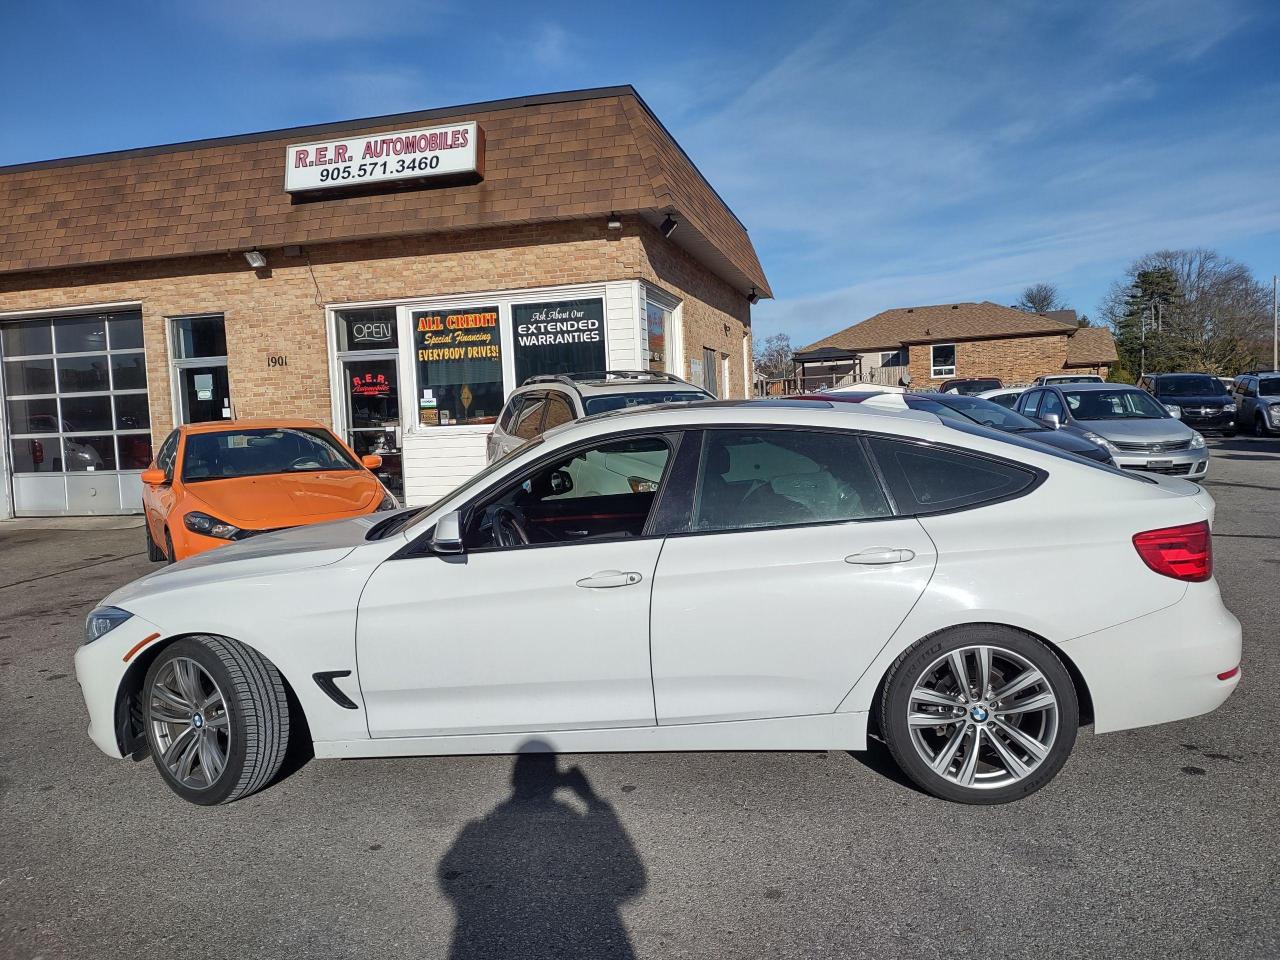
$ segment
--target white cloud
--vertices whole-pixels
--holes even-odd
[[[760,333],[786,329],[797,343],[808,342],[890,306],[989,298],[1012,303],[1026,283],[1042,280],[1066,283],[1123,264],[1152,247],[1207,244],[1272,230],[1280,218],[1280,199],[1271,187],[1280,150],[1280,128],[1221,103],[1199,108],[1173,101],[1169,77],[1230,38],[1248,19],[1234,0],[1145,0],[1122,17],[1107,8],[1060,7],[1019,0],[1002,5],[938,4],[855,7],[830,19],[739,88],[726,84],[706,93],[692,76],[683,79],[691,106],[671,124],[686,148],[752,231],[780,300],[756,308]],[[679,99],[668,75],[660,100]]]

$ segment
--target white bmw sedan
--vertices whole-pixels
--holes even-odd
[[[1238,683],[1242,636],[1212,577],[1211,496],[1192,482],[1129,474],[1006,434],[944,421],[886,396],[857,405],[810,401],[709,402],[586,419],[523,446],[430,507],[325,524],[255,538],[167,567],[112,594],[90,615],[76,665],[95,743],[111,757],[151,755],[164,782],[190,802],[214,805],[267,786],[280,769],[291,731],[308,730],[318,758],[556,751],[862,750],[875,735],[921,788],[953,801],[991,804],[1019,799],[1044,786],[1063,767],[1083,721],[1104,732],[1176,720],[1216,709]]]

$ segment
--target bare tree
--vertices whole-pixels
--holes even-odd
[[[1133,352],[1133,342],[1144,338],[1148,370],[1139,372],[1203,371],[1216,375],[1234,375],[1261,362],[1266,355],[1270,323],[1270,294],[1244,265],[1207,249],[1162,250],[1134,261],[1123,279],[1115,282],[1101,306],[1102,317],[1113,328],[1121,354]],[[1177,291],[1143,308],[1141,279],[1169,275]],[[1136,370],[1136,357],[1122,357],[1128,366]]]
[[[767,379],[778,379],[790,377],[794,374],[793,350],[788,333],[778,333],[768,337],[762,342],[758,340],[753,341],[756,372]]]
[[[1066,305],[1062,300],[1056,285],[1049,283],[1037,283],[1027,287],[1023,292],[1021,298],[1014,307],[1032,313],[1043,313],[1054,310],[1066,309]]]

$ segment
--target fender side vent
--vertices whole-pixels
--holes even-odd
[[[358,705],[354,702],[336,685],[335,678],[351,676],[351,670],[318,672],[313,674],[313,678],[321,690],[340,707],[353,710],[358,709]]]

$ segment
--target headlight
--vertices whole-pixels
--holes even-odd
[[[1192,431],[1191,449],[1204,449],[1206,445],[1203,435],[1196,431]]]
[[[1102,436],[1090,431],[1083,431],[1084,437],[1088,440],[1098,445],[1111,452],[1116,452],[1117,448],[1108,440]]]
[[[396,510],[400,509],[400,505],[397,499],[391,494],[384,490],[384,496],[378,508],[378,512]]]
[[[1270,416],[1273,422],[1280,423],[1280,404],[1275,404],[1270,407]]]
[[[101,637],[132,617],[128,611],[113,607],[101,607],[92,611],[86,619],[84,633],[84,643],[89,643]]]
[[[1175,404],[1165,404],[1164,407],[1171,416],[1175,418],[1181,418],[1181,407]]]
[[[1228,413],[1232,413],[1236,412],[1237,408],[1236,404],[1233,402],[1229,402],[1224,404],[1222,408],[1223,412]]]
[[[193,512],[184,515],[184,523],[187,529],[202,535],[222,539],[231,540],[236,538],[241,532],[239,528],[206,514],[199,512]]]

